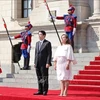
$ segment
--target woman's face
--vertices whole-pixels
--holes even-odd
[[[63,35],[61,36],[62,44],[66,44],[66,42],[68,39],[67,40],[66,35]]]

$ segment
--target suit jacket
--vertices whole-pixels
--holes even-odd
[[[46,67],[46,64],[49,64],[51,66],[52,50],[51,43],[47,40],[45,38],[41,46],[40,51],[39,48],[39,40],[36,44],[35,51],[35,58],[34,63],[36,67],[41,66],[42,67]]]

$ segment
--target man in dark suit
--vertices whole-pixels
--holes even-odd
[[[39,31],[39,33],[38,33],[40,41],[39,41],[36,43],[35,54],[34,66],[35,66],[37,78],[38,80],[38,92],[33,94],[36,95],[43,95],[41,94],[46,95],[47,95],[48,89],[48,83],[49,85],[48,80],[48,70],[51,65],[52,50],[51,43],[47,40],[45,39],[46,35],[46,32],[44,31]]]

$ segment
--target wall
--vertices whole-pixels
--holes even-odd
[[[39,7],[38,8],[34,8],[31,14],[30,13],[30,18],[31,22],[34,26],[43,25],[51,25],[52,23],[48,20],[50,19],[48,11],[44,3],[41,3]],[[69,4],[68,5],[68,0],[64,1],[62,1],[48,2],[49,7],[51,11],[56,10],[57,16],[64,16],[62,15],[67,13],[68,6]],[[62,21],[57,21],[56,24],[65,23]]]
[[[73,5],[74,7],[75,5],[76,11],[75,9],[75,13],[77,16],[78,21],[84,21],[84,20],[89,18],[91,14],[91,9],[90,8],[89,1],[87,0],[69,0],[69,3]]]
[[[11,73],[11,55],[12,57],[11,52],[11,46],[8,40],[8,39],[4,40],[0,40],[0,57],[1,67],[3,71],[1,75],[0,73],[0,77],[5,77],[7,73]]]
[[[0,3],[0,16],[1,14],[0,19],[0,31],[3,30],[4,30],[3,21],[2,22],[2,17],[4,17],[7,23],[10,25],[11,15],[11,0],[1,0]]]

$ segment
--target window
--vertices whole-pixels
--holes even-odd
[[[23,18],[27,18],[29,15],[32,9],[33,4],[32,6],[33,2],[33,0],[22,0],[22,16]]]
[[[56,10],[52,10],[50,11],[52,16],[55,17],[56,17]],[[48,12],[49,16],[48,14],[49,21],[53,22],[52,21],[52,20],[49,13]]]

